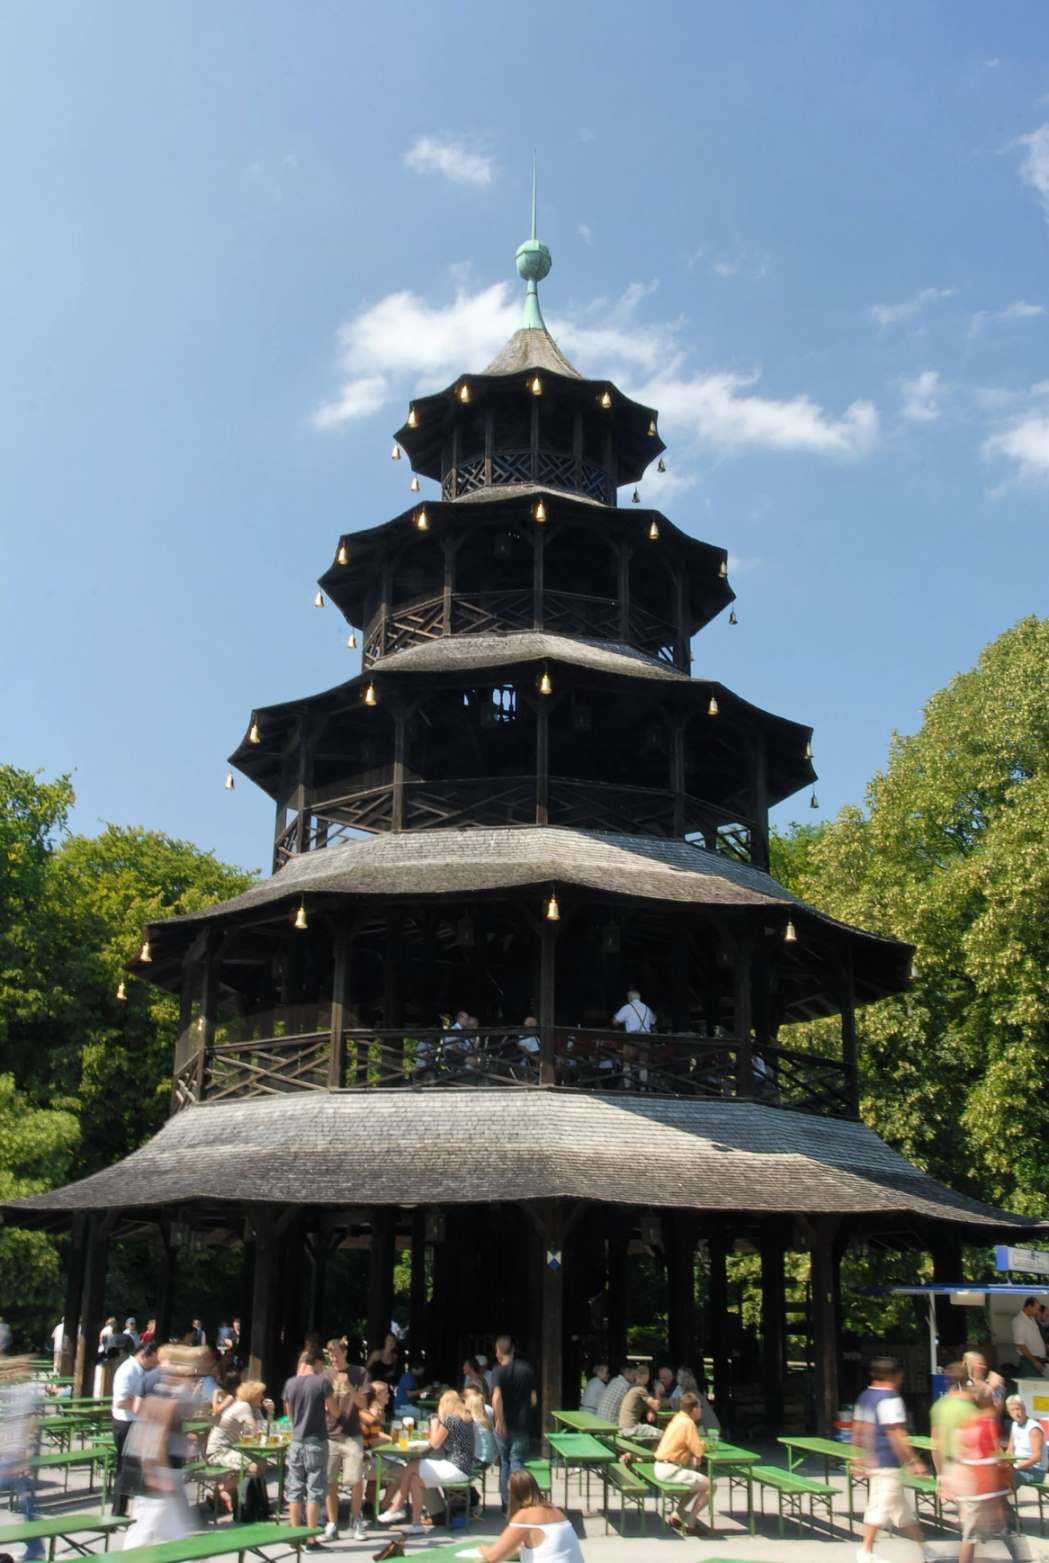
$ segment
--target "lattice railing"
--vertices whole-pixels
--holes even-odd
[[[534,776],[509,778],[484,778],[434,783],[421,781],[406,783],[404,791],[405,828],[418,830],[472,826],[534,824],[536,820],[536,784]]]
[[[849,1115],[853,1110],[853,1093],[848,1073],[842,1063],[829,1057],[777,1047],[754,1047],[756,1097],[796,1110],[831,1116]]]
[[[573,454],[540,449],[534,453],[530,450],[498,450],[491,455],[490,479],[486,474],[486,456],[480,452],[461,458],[458,466],[445,473],[442,483],[442,498],[451,500],[490,486],[537,484],[576,493],[604,502],[608,502],[610,493],[606,469],[591,462],[583,461],[578,468]]]

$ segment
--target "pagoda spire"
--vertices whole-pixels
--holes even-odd
[[[549,274],[552,263],[550,252],[537,238],[536,199],[537,186],[536,161],[533,155],[531,210],[531,237],[518,247],[515,258],[518,273],[527,284],[522,316],[521,329],[546,331],[546,326],[541,312],[538,295],[538,283]]]

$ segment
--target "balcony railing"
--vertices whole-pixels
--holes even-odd
[[[584,495],[603,502],[611,501],[613,493],[606,468],[584,460],[577,462],[573,454],[545,450],[497,450],[488,457],[481,451],[461,458],[458,466],[445,473],[442,483],[442,498],[451,500],[484,488],[520,484],[538,484]]]
[[[855,1085],[841,1061],[776,1046],[742,1045],[738,1039],[666,1034],[636,1035],[568,1027],[524,1029],[481,1027],[468,1031],[428,1028],[347,1028],[334,1038],[331,1029],[237,1040],[228,1033],[187,1057],[183,1046],[174,1079],[172,1111],[189,1105],[321,1091],[412,1090],[484,1087],[533,1088],[713,1099],[740,1099],[822,1115],[855,1117]]]

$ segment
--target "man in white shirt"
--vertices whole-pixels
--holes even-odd
[[[1028,1365],[1035,1376],[1044,1376],[1046,1364],[1045,1346],[1037,1320],[1039,1304],[1035,1297],[1027,1297],[1021,1311],[1015,1315],[1012,1324],[1012,1338],[1020,1359]]]
[[[55,1326],[52,1332],[53,1366],[56,1374],[61,1374],[61,1363],[64,1340],[64,1319]]]
[[[608,1383],[610,1374],[609,1364],[602,1362],[594,1362],[593,1371],[581,1398],[580,1409],[590,1411],[596,1415],[601,1398]]]
[[[616,1012],[611,1021],[613,1025],[622,1026],[628,1034],[649,1033],[653,1031],[656,1019],[655,1012],[643,1002],[639,991],[633,988],[627,991],[625,1004]]]
[[[121,1489],[120,1480],[124,1446],[132,1423],[137,1415],[143,1398],[148,1391],[151,1372],[157,1365],[157,1349],[155,1343],[151,1341],[126,1358],[114,1373],[111,1415],[112,1421],[112,1434],[117,1456],[114,1489],[113,1514],[125,1514],[127,1506],[127,1496]]]

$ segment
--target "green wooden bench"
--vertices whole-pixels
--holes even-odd
[[[1012,1503],[1019,1518],[1019,1499],[1024,1492],[1032,1492],[1037,1498],[1039,1531],[1040,1535],[1045,1536],[1044,1513],[1045,1504],[1049,1501],[1049,1486],[1045,1478],[1036,1483],[1027,1482],[1015,1487],[1011,1495]]]
[[[131,1523],[131,1518],[122,1516],[73,1515],[50,1517],[3,1527],[0,1531],[0,1546],[5,1548],[9,1543],[18,1542],[47,1541],[47,1559],[54,1559],[57,1541],[65,1541],[74,1552],[80,1555],[89,1555],[91,1551],[88,1541],[104,1538],[104,1550],[108,1552],[110,1536],[115,1532],[126,1529]]]
[[[49,1471],[62,1471],[64,1477],[63,1492],[68,1491],[69,1471],[75,1467],[85,1465],[89,1467],[89,1491],[93,1489],[96,1465],[102,1465],[102,1500],[104,1505],[108,1500],[110,1473],[115,1460],[116,1452],[113,1445],[90,1446],[74,1450],[42,1454],[32,1457],[27,1463],[29,1468],[38,1473]]]
[[[653,1461],[636,1463],[630,1469],[640,1477],[657,1496],[658,1510],[661,1518],[666,1522],[670,1503],[695,1493],[695,1487],[691,1484],[679,1481],[665,1480],[656,1475]]]
[[[543,1494],[549,1496],[552,1489],[552,1462],[547,1459],[534,1459],[525,1462],[523,1467],[533,1478]]]
[[[297,1527],[267,1523],[255,1525],[229,1525],[179,1540],[123,1549],[119,1557],[131,1563],[192,1563],[216,1557],[236,1555],[242,1563],[249,1554],[273,1563],[273,1555],[265,1552],[263,1548],[280,1546],[283,1550],[277,1557],[292,1556],[300,1559],[303,1542],[320,1535],[320,1527]]]
[[[634,1440],[624,1435],[617,1435],[613,1441],[616,1449],[634,1459],[641,1459],[649,1462],[653,1461],[656,1443],[643,1443],[638,1440]]]
[[[943,1529],[946,1523],[943,1516],[942,1502],[939,1494],[937,1478],[932,1474],[920,1475],[902,1472],[902,1486],[915,1494],[915,1507],[919,1520],[922,1520],[921,1503],[923,1499],[931,1502],[932,1514],[932,1523]]]
[[[825,1483],[812,1480],[780,1467],[758,1464],[738,1467],[739,1478],[760,1484],[763,1514],[765,1488],[771,1488],[777,1494],[778,1522],[778,1535],[783,1537],[784,1504],[800,1531],[804,1515],[804,1502],[808,1498],[810,1526],[815,1524],[814,1506],[819,1505],[825,1507],[828,1527],[833,1527],[832,1507],[836,1489]]]
[[[628,1501],[635,1506],[640,1516],[640,1530],[643,1538],[645,1531],[645,1502],[650,1489],[645,1480],[630,1466],[621,1461],[606,1468],[605,1473],[606,1483],[618,1492],[620,1497],[620,1530],[625,1533],[625,1508]],[[605,1517],[607,1535],[609,1528],[609,1500],[606,1486]]]

